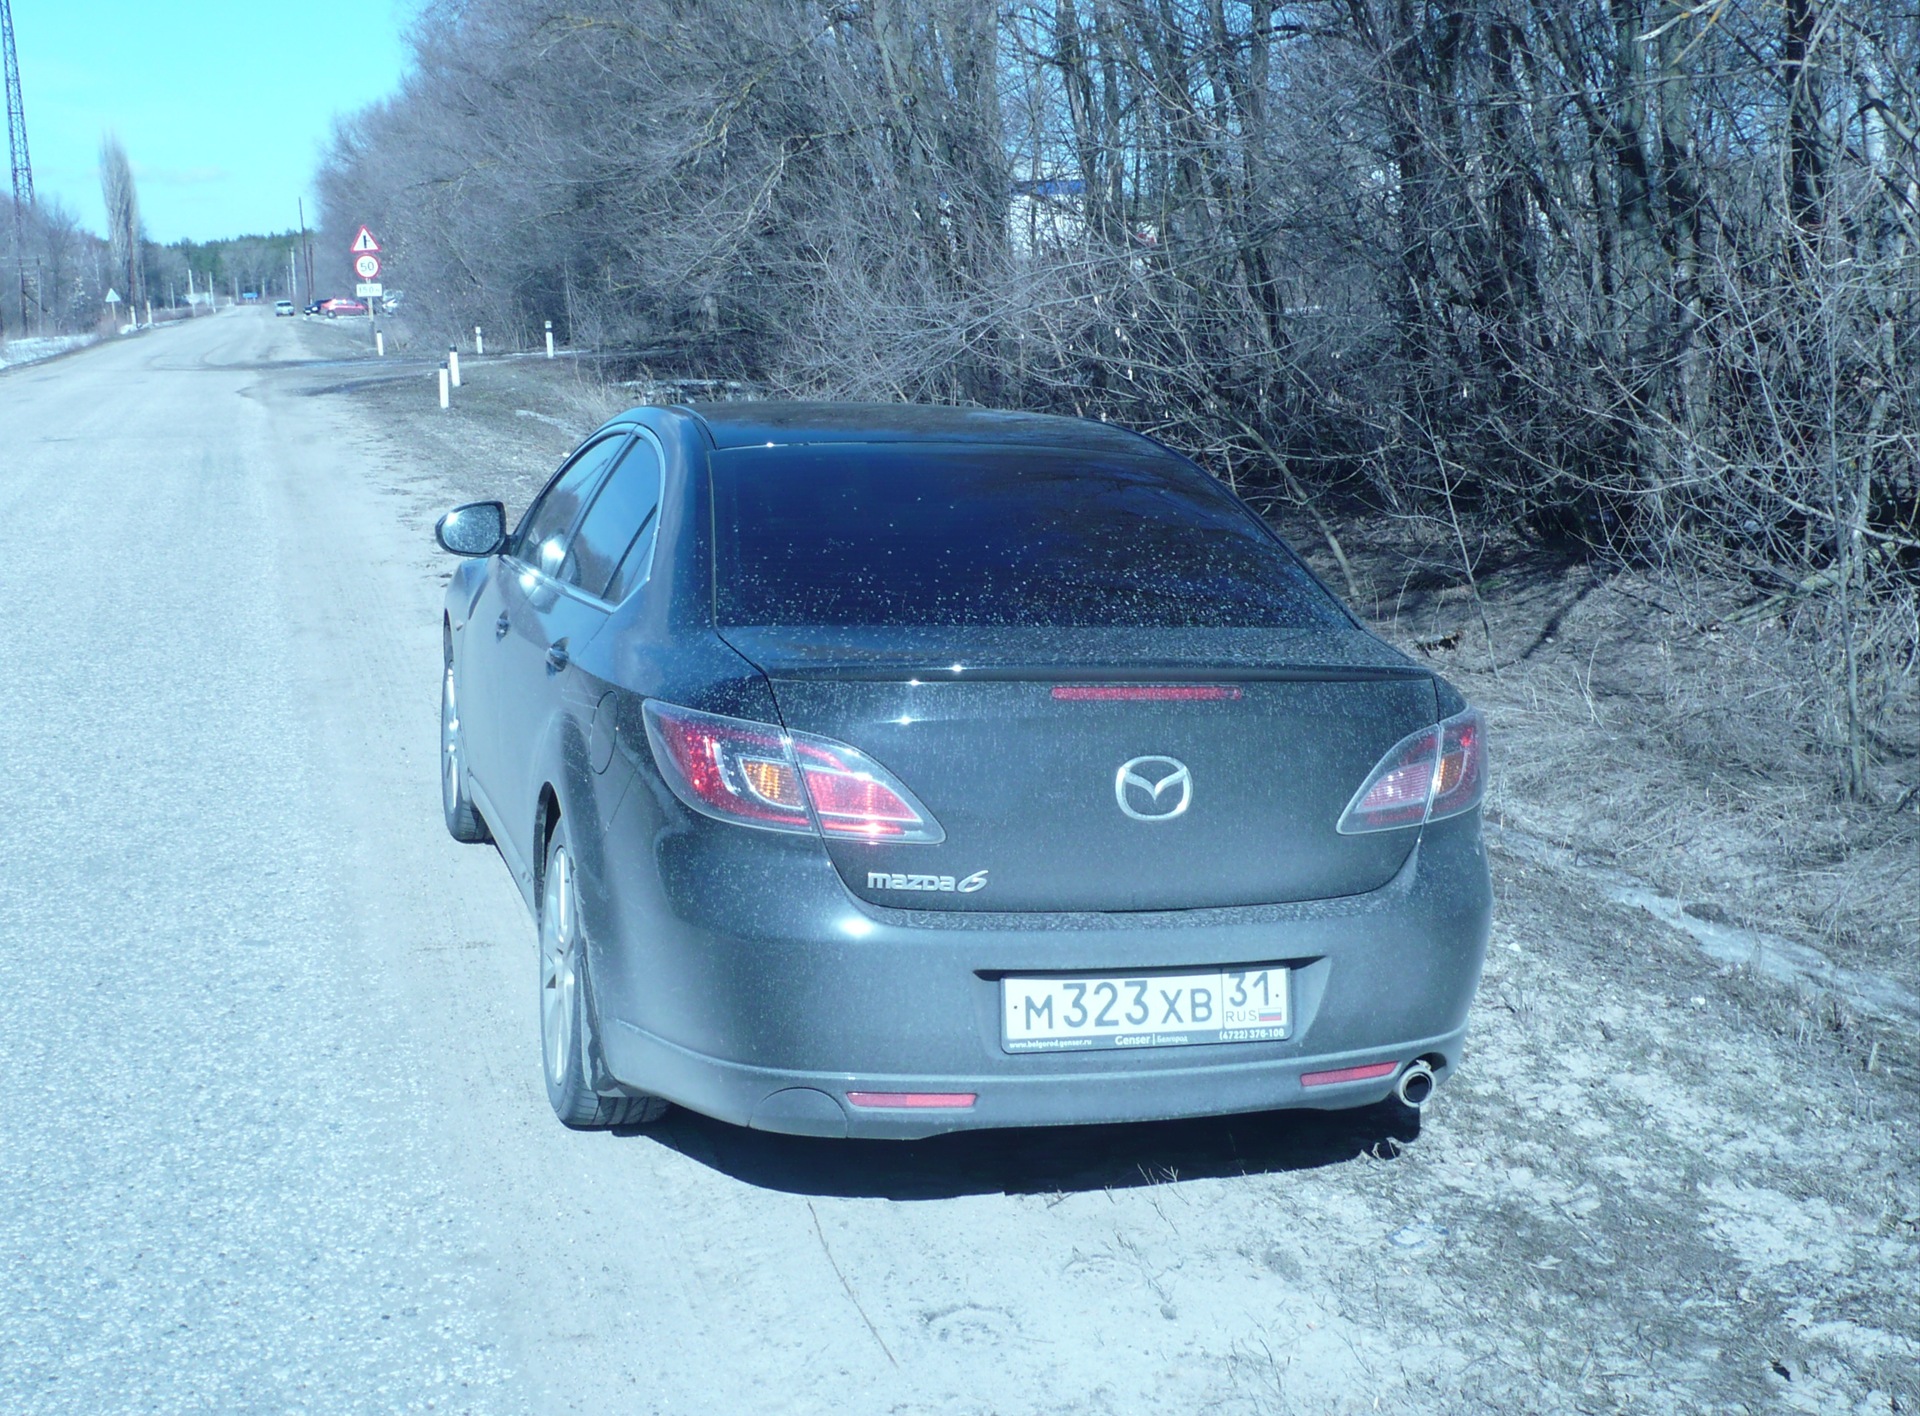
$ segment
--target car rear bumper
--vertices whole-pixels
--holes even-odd
[[[686,1051],[618,1021],[602,1039],[609,1068],[616,1077],[645,1077],[645,1087],[704,1114],[761,1130],[809,1136],[914,1139],[962,1129],[1149,1121],[1294,1108],[1342,1109],[1379,1102],[1391,1094],[1407,1061],[1426,1059],[1438,1080],[1447,1076],[1460,1054],[1466,1027],[1445,1035],[1352,1053],[1305,1058],[1232,1061],[1220,1057],[1245,1046],[1234,1044],[1204,1049],[1214,1055],[1206,1065],[1073,1074],[980,1076],[819,1073],[748,1066]],[[970,1106],[933,1108],[855,1104],[848,1094],[974,1095]],[[1303,1074],[1390,1062],[1396,1070],[1380,1078],[1310,1087],[1302,1085]]]
[[[814,841],[700,823],[686,829],[636,791],[615,815],[599,860],[583,863],[583,907],[603,1062],[612,1079],[733,1123],[795,1134],[913,1138],[968,1128],[1136,1121],[1296,1107],[1336,1108],[1369,1104],[1389,1095],[1403,1065],[1424,1058],[1443,1081],[1458,1062],[1490,928],[1491,892],[1477,816],[1431,826],[1389,884],[1362,896],[1290,905],[1109,915],[1020,915],[891,910],[851,897]],[[1293,981],[1292,1033],[1286,1040],[1135,1049],[1008,1054],[1000,1043],[1001,976],[1081,971],[1137,973],[1285,963]],[[974,1094],[970,1107],[935,1109],[853,1105],[849,1092]],[[1360,1081],[1303,1086],[1306,1075],[1388,1062],[1397,1070]],[[604,869],[641,851],[654,853],[658,871]]]

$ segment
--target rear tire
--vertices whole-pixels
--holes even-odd
[[[547,851],[539,920],[541,1032],[543,1068],[549,1099],[557,1118],[571,1129],[592,1129],[643,1125],[659,1119],[669,1109],[666,1100],[648,1095],[602,1094],[594,1089],[596,1034],[587,973],[573,862],[564,819],[555,826]]]
[[[441,778],[443,791],[443,811],[448,831],[455,840],[465,843],[482,843],[491,840],[489,829],[472,801],[457,708],[453,660],[448,653],[443,673]]]

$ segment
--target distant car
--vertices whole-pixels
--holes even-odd
[[[738,1125],[821,1136],[914,1137],[963,1128],[1087,1123],[1424,1100],[1456,1067],[1489,933],[1491,890],[1479,816],[1487,769],[1483,722],[1453,686],[1366,631],[1250,508],[1184,456],[1105,423],[944,407],[730,403],[630,410],[600,429],[559,470],[510,535],[499,501],[458,507],[436,528],[441,547],[469,558],[450,578],[443,621],[442,805],[456,839],[494,842],[538,921],[543,1054],[549,1100],[570,1127],[640,1124],[677,1102]]]
[[[296,308],[291,300],[283,299],[276,301],[274,305],[274,313],[276,317],[292,317],[296,315]]]
[[[332,298],[321,303],[319,311],[331,319],[342,315],[363,315],[369,312],[367,305],[357,300],[344,298]]]
[[[323,302],[319,300],[315,300],[308,303],[302,310],[303,314],[309,316],[316,316],[322,313],[322,308]]]

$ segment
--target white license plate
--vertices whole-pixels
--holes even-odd
[[[1273,1040],[1288,1037],[1291,1023],[1288,971],[1283,966],[1188,973],[1061,977],[1006,977],[1002,979],[1002,1045],[1007,1052],[1169,1046]]]

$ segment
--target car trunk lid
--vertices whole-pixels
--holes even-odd
[[[935,652],[940,639],[924,631],[727,632],[729,639],[767,674],[786,727],[858,746],[902,780],[940,821],[946,840],[934,846],[832,840],[827,847],[848,889],[872,903],[908,909],[1015,911],[1132,911],[1251,905],[1352,895],[1381,887],[1402,867],[1417,831],[1342,836],[1334,823],[1386,748],[1437,716],[1433,678],[1367,635],[1318,629],[1307,631],[1081,629],[969,633],[962,662]]]

